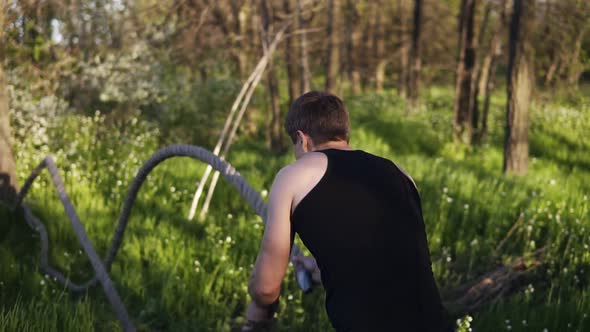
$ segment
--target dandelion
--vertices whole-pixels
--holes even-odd
[[[40,282],[40,285],[44,286],[45,284],[45,280],[42,279]]]
[[[266,198],[268,194],[268,191],[265,189],[261,191],[261,194],[262,198]]]
[[[449,256],[447,256],[446,260],[447,262],[451,262],[452,258]]]
[[[525,327],[527,325],[527,321],[525,320],[523,320],[522,323]]]
[[[227,257],[224,255],[222,255],[220,259],[222,260],[220,261],[226,261]]]
[[[552,186],[556,185],[556,180],[555,179],[551,179],[550,181],[550,185],[554,185]]]
[[[122,185],[122,181],[120,180],[117,181],[117,186],[121,186]]]
[[[233,217],[233,216],[230,212],[227,216],[228,219],[232,219]]]
[[[449,197],[447,197],[447,202],[450,203],[453,201],[453,198]]]
[[[289,301],[293,300],[293,296],[292,295],[288,295],[288,297],[287,297]]]
[[[200,268],[198,267],[199,266],[195,267],[194,271],[195,269],[195,272],[199,273],[197,272],[200,272]]]
[[[201,265],[199,260],[195,260],[194,263],[195,266],[200,266]]]
[[[232,240],[233,239],[229,236],[227,236],[225,240],[225,242],[230,243]]]
[[[447,193],[448,192],[448,188],[446,187],[444,187],[443,190],[444,193]]]
[[[465,204],[464,207],[465,210],[469,209],[469,204]]]
[[[170,190],[173,194],[176,190],[176,189],[173,185],[171,188],[170,186]]]

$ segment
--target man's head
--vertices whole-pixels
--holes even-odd
[[[326,92],[310,91],[297,98],[292,104],[287,114],[285,121],[285,129],[293,142],[297,159],[306,152],[315,150],[315,147],[331,142],[349,142],[350,127],[349,114],[342,100],[338,97]]]

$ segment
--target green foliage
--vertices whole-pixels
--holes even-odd
[[[78,303],[72,303],[63,299],[67,295],[62,291],[59,295],[55,295],[54,298],[42,298],[45,296],[30,299],[30,302],[26,302],[21,298],[17,298],[16,302],[7,310],[0,310],[0,331],[7,331],[38,332],[62,331],[66,332],[71,331],[89,331],[93,330],[93,323],[96,318],[94,314],[92,305],[88,298],[85,298]],[[118,330],[117,326],[111,325],[112,330]]]
[[[497,331],[510,327],[516,331],[563,331],[570,327],[581,332],[588,328],[590,264],[589,250],[590,170],[588,166],[589,146],[583,138],[590,128],[588,103],[566,108],[556,104],[536,105],[531,112],[531,171],[522,178],[501,175],[503,100],[493,99],[490,123],[490,140],[478,147],[460,148],[450,143],[452,94],[443,88],[426,91],[424,108],[407,118],[403,101],[390,92],[347,99],[353,124],[352,146],[393,159],[413,176],[421,193],[435,276],[443,292],[476,277],[512,257],[530,254],[540,248],[546,248],[547,264],[512,291],[512,296],[473,315],[473,323],[464,318],[458,325],[464,330]],[[181,158],[166,161],[153,172],[139,194],[122,247],[111,271],[112,278],[139,329],[147,331],[181,331],[204,330],[227,331],[240,322],[247,303],[247,282],[264,226],[229,185],[222,181],[215,195],[209,216],[202,222],[185,221],[195,187],[205,167],[201,163]],[[153,117],[135,114],[119,122],[100,112],[89,116],[63,112],[54,119],[60,126],[46,126],[47,140],[38,144],[26,138],[16,146],[21,181],[47,152],[55,153],[68,190],[90,237],[101,256],[107,250],[126,190],[136,170],[162,143],[173,139],[177,123],[170,120],[168,128],[154,128]],[[0,227],[0,330],[74,330],[73,321],[86,330],[110,331],[118,325],[99,286],[80,299],[70,296],[60,286],[39,273],[37,263],[39,248],[38,238],[19,217],[3,212]],[[92,269],[82,253],[46,174],[35,184],[27,201],[46,224],[50,233],[52,263],[74,280],[83,281],[92,276]],[[298,290],[290,269],[283,285],[277,329],[287,331],[323,331],[331,329],[325,313],[321,289],[305,296]],[[261,137],[243,135],[227,158],[257,190],[268,190],[277,171],[293,159],[292,155],[276,156],[268,155]],[[214,86],[235,89],[233,83],[217,80],[204,98],[194,90],[179,91],[179,98],[171,98],[168,112],[181,112],[184,98],[202,101],[205,108],[231,95]],[[498,248],[518,219],[514,233]],[[179,113],[177,122],[193,115]],[[46,315],[48,320],[34,319]],[[183,85],[172,82],[171,87]]]

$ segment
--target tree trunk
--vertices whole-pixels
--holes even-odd
[[[270,147],[272,152],[279,153],[284,152],[286,148],[282,133],[282,120],[279,96],[279,90],[278,81],[276,77],[276,72],[271,60],[268,65],[268,84],[271,107],[271,118],[269,131],[270,135]]]
[[[459,57],[456,72],[456,91],[454,107],[453,132],[454,140],[469,144],[471,144],[473,136],[473,102],[475,101],[473,97],[473,86],[472,81],[474,77],[475,54],[474,35],[474,19],[477,2],[477,0],[462,0],[460,20],[460,44]]]
[[[400,35],[400,66],[399,89],[398,91],[400,96],[405,99],[408,94],[409,77],[409,73],[410,41],[408,29],[408,14],[410,6],[409,5],[408,0],[399,0],[399,4],[400,24],[401,28]]]
[[[414,0],[413,21],[413,26],[411,50],[411,65],[410,70],[408,91],[409,103],[409,107],[408,111],[417,107],[420,84],[421,62],[421,36],[423,9],[423,0]]]
[[[495,80],[497,60],[501,54],[501,49],[500,36],[496,33],[492,39],[490,50],[488,54],[485,58],[482,67],[483,74],[480,81],[480,91],[483,91],[483,101],[481,127],[478,137],[480,141],[486,138],[488,133],[488,118],[491,96],[491,92],[495,85]]]
[[[328,42],[326,54],[325,90],[329,92],[336,92],[337,78],[339,71],[339,63],[340,55],[339,51],[340,45],[340,35],[338,30],[340,26],[339,22],[340,14],[340,0],[328,0],[328,13],[327,36]]]
[[[373,44],[374,48],[374,57],[376,65],[375,68],[375,75],[374,80],[375,84],[375,88],[377,92],[381,92],[383,90],[383,86],[385,78],[385,71],[387,63],[387,60],[385,56],[385,32],[384,15],[383,0],[376,0],[376,4],[377,8],[375,25],[374,42]]]
[[[275,69],[271,58],[268,64],[267,71],[268,89],[270,101],[270,119],[268,131],[268,141],[271,151],[278,153],[284,152],[285,148],[281,129],[282,126],[278,82]],[[263,40],[262,40],[264,52],[266,52],[271,42],[270,38],[271,32],[270,14],[267,0],[261,0],[260,5],[261,9],[262,31]]]
[[[0,200],[8,203],[12,203],[16,195],[17,184],[16,173],[16,166],[11,146],[11,133],[9,111],[9,99],[5,75],[3,70],[4,58],[4,29],[6,22],[5,10],[0,8],[0,38]]]
[[[552,54],[551,58],[552,58],[550,66],[549,66],[545,75],[544,82],[544,86],[547,87],[551,85],[555,76],[556,71],[560,62],[560,58],[558,54],[557,55],[558,52],[553,49],[551,50]]]
[[[361,32],[359,28],[359,21],[360,17],[356,7],[356,2],[353,0],[347,0],[346,17],[346,51],[347,73],[351,86],[351,91],[354,96],[359,93],[361,89],[359,64],[359,48],[361,37]]]
[[[303,93],[310,91],[310,73],[308,57],[307,42],[307,35],[305,31],[307,25],[306,21],[303,16],[303,0],[297,0],[297,12],[300,34],[300,73],[300,92]]]
[[[587,28],[585,27],[580,30],[576,38],[574,47],[574,51],[571,57],[571,61],[568,69],[568,83],[575,88],[577,88],[580,77],[583,71],[583,65],[580,60],[580,56],[582,47],[583,38]]]
[[[503,171],[506,173],[525,174],[528,168],[528,155],[529,151],[528,132],[529,121],[528,116],[528,110],[534,82],[533,77],[533,53],[529,35],[532,29],[532,1],[514,0],[509,37],[509,58],[507,76],[507,108],[505,133]]]
[[[474,75],[471,84],[471,93],[470,100],[472,117],[471,115],[471,125],[472,131],[471,135],[472,143],[479,142],[481,132],[479,127],[480,115],[480,109],[479,96],[480,92],[485,91],[484,80],[487,76],[489,68],[485,66],[490,64],[486,62],[488,55],[478,61],[476,55],[476,63],[474,69]],[[474,39],[478,40],[475,45],[476,50],[482,46],[490,20],[490,12],[491,14],[493,4],[489,1],[484,8],[484,15],[479,27],[478,36]],[[490,49],[488,53],[491,54],[494,50]],[[492,39],[496,36],[493,34]]]
[[[285,42],[285,58],[287,73],[288,84],[289,100],[288,104],[290,105],[299,95],[301,95],[299,78],[298,74],[296,56],[297,52],[296,41],[292,34],[293,30],[290,26],[286,32],[287,36]],[[290,17],[293,13],[291,5],[291,0],[283,0],[283,7],[286,15]]]
[[[247,47],[248,42],[245,33],[247,26],[247,20],[249,12],[247,3],[239,7],[239,9],[236,14],[237,14],[235,25],[235,32],[237,36],[236,47],[240,50],[238,53],[238,68],[241,79],[242,78],[246,77],[250,71],[248,67],[248,63],[249,63]]]
[[[500,19],[496,22],[494,31],[490,42],[490,46],[482,65],[482,74],[479,81],[479,91],[483,91],[483,103],[481,121],[481,128],[478,134],[478,140],[480,141],[486,138],[488,133],[488,118],[491,96],[491,92],[495,86],[497,62],[502,52],[501,36],[504,30],[504,26],[506,25],[506,17],[508,0],[501,0]]]
[[[374,59],[370,56],[374,49],[373,45],[374,41],[375,28],[375,24],[377,13],[377,7],[375,2],[369,2],[367,6],[368,13],[368,17],[365,21],[364,26],[362,40],[362,45],[358,45],[362,49],[359,54],[362,69],[360,73],[361,85],[363,90],[366,90],[373,79],[373,75]]]

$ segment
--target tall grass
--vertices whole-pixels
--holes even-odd
[[[511,297],[473,314],[472,327],[477,331],[497,331],[501,330],[534,331],[590,330],[587,314],[590,310],[588,283],[590,279],[590,216],[590,143],[585,139],[590,131],[590,105],[581,103],[565,107],[554,104],[534,105],[531,111],[531,167],[527,177],[501,175],[503,99],[493,99],[488,142],[470,149],[450,143],[452,96],[446,89],[431,89],[427,94],[425,108],[406,118],[404,102],[391,93],[347,98],[353,125],[351,143],[357,148],[390,158],[412,174],[420,190],[436,279],[443,291],[475,278],[512,257],[530,254],[540,248],[547,248],[547,265],[513,290]],[[247,279],[255,258],[263,229],[261,222],[226,182],[215,193],[210,215],[202,222],[187,222],[185,218],[195,187],[205,165],[185,159],[172,159],[154,170],[138,197],[122,247],[111,271],[112,278],[137,325],[145,331],[226,331],[239,323],[247,301]],[[105,124],[105,116],[98,113],[91,117],[64,115],[62,129],[50,133],[49,144],[40,147],[26,141],[18,145],[19,175],[22,180],[47,152],[55,153],[68,190],[90,237],[100,254],[106,252],[128,184],[141,163],[160,146],[162,131],[142,119],[133,118],[117,126]],[[88,330],[111,331],[117,324],[98,286],[80,299],[67,295],[59,285],[37,273],[38,237],[17,217],[3,211],[0,236],[0,330]],[[50,233],[52,262],[77,282],[93,276],[91,268],[81,251],[47,176],[37,183],[26,201],[47,225]],[[305,296],[298,290],[290,270],[284,282],[277,324],[279,331],[325,331],[330,326],[323,308],[323,293],[318,290]],[[294,159],[291,155],[268,156],[261,135],[242,136],[227,159],[259,190],[268,189],[278,169]],[[497,252],[498,247],[518,219],[516,230]]]

